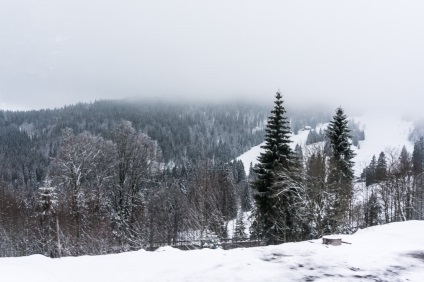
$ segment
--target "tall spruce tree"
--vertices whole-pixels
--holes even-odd
[[[254,228],[260,238],[267,244],[271,244],[279,242],[293,240],[293,234],[295,222],[295,205],[297,201],[294,199],[298,194],[296,181],[294,180],[295,170],[300,166],[296,165],[297,158],[290,146],[290,129],[281,94],[277,91],[274,108],[271,112],[266,128],[265,143],[262,147],[264,151],[258,158],[259,162],[254,170],[257,178],[252,185],[254,190],[256,191],[255,196],[256,207],[253,214],[254,218]]]
[[[332,151],[332,155],[333,159],[337,162],[338,176],[345,178],[349,180],[352,180],[354,176],[353,167],[354,164],[352,160],[355,155],[351,147],[351,139],[350,130],[348,126],[348,122],[347,117],[344,113],[343,109],[340,106],[336,111],[332,121],[331,120],[327,129],[327,135],[329,139],[331,145]]]
[[[423,173],[424,169],[424,139],[422,136],[419,140],[414,143],[414,148],[412,156],[413,167],[413,171],[415,175],[418,175]]]
[[[369,186],[375,183],[376,181],[376,169],[377,163],[375,155],[373,155],[372,159],[369,165],[369,166],[366,167],[365,171],[366,171],[365,175],[366,179],[366,186]]]
[[[352,183],[354,176],[353,166],[354,164],[352,160],[354,156],[354,152],[351,148],[351,141],[350,130],[348,126],[348,120],[341,107],[339,107],[329,124],[327,130],[327,135],[330,145],[331,151],[331,155],[329,159],[329,171],[328,180],[330,200],[332,204],[327,214],[328,218],[327,232],[347,232],[346,228],[348,221],[348,216],[349,206],[352,196]]]
[[[386,157],[384,152],[381,152],[378,159],[375,172],[375,181],[379,183],[383,181],[387,180],[387,164]]]
[[[236,241],[238,241],[242,240],[246,238],[245,228],[246,228],[244,220],[244,216],[242,212],[239,212],[238,216],[237,216],[233,239]]]

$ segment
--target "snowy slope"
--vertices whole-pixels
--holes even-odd
[[[238,157],[236,159],[242,161],[247,175],[249,174],[250,162],[254,166],[258,161],[257,162],[257,158],[264,150],[260,147],[265,144],[264,143],[261,143],[261,144],[253,147],[249,150]],[[304,146],[306,141],[306,139],[309,133],[309,130],[302,130],[296,135],[292,135],[291,140],[292,141],[291,146],[293,150],[297,144]]]
[[[394,114],[383,114],[374,112],[372,113],[368,113],[359,117],[354,117],[354,120],[361,123],[364,127],[365,131],[365,140],[360,142],[359,151],[356,147],[355,153],[357,154],[354,160],[355,162],[355,171],[358,176],[370,162],[374,154],[378,158],[380,151],[396,151],[400,152],[400,151],[404,145],[411,154],[413,149],[413,144],[407,139],[413,128],[413,123],[402,119],[401,116]],[[387,152],[385,157],[389,157]]]
[[[194,281],[337,281],[424,281],[424,241],[421,236],[424,232],[424,221],[409,221],[364,229],[353,235],[341,235],[342,240],[349,243],[338,246],[326,246],[321,244],[321,240],[317,240],[263,247],[225,251],[220,249],[214,250],[181,251],[168,247],[162,248],[155,252],[138,251],[114,255],[72,258],[50,259],[39,255],[17,258],[0,258],[0,273],[1,281],[63,282],[88,281]]]
[[[264,143],[261,144],[256,146],[255,146],[238,157],[236,159],[242,161],[245,169],[246,175],[250,174],[249,173],[250,164],[254,165],[258,163],[257,158],[263,151],[263,150],[264,149],[260,148]]]
[[[360,123],[364,127],[365,133],[365,140],[360,142],[359,148],[353,147],[356,154],[354,159],[355,163],[354,171],[357,176],[361,174],[366,165],[368,165],[373,155],[378,158],[379,152],[388,150],[400,151],[404,145],[412,154],[413,145],[408,139],[409,134],[413,128],[413,123],[403,120],[401,117],[394,114],[385,113],[371,112],[358,117],[352,117],[355,121]],[[237,158],[243,162],[248,175],[250,163],[257,164],[257,158],[263,150],[260,147],[262,144],[252,148]],[[297,135],[293,135],[291,139],[293,141],[291,145],[293,149],[298,144],[304,146],[309,130],[303,130]],[[323,126],[319,126],[321,129]]]

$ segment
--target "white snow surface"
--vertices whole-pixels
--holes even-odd
[[[355,164],[354,168],[356,176],[360,176],[363,170],[370,162],[374,154],[378,160],[380,152],[385,151],[388,158],[388,151],[399,152],[404,145],[411,154],[413,149],[413,144],[408,140],[408,136],[413,128],[413,122],[403,120],[401,116],[391,113],[377,111],[366,113],[357,117],[349,117],[349,120],[353,119],[355,122],[359,122],[365,131],[365,141],[360,141],[359,148],[352,146],[356,155],[354,159]],[[244,165],[247,175],[249,172],[250,162],[254,165],[258,162],[257,158],[263,150],[260,148],[264,143],[252,148],[236,158],[242,161]],[[291,139],[292,141],[291,145],[293,149],[298,144],[304,147],[309,131],[310,130],[302,130],[296,135],[292,135]],[[319,131],[320,128],[326,128],[327,124],[322,125],[318,125],[315,130]]]
[[[321,239],[273,246],[235,249],[228,251],[220,249],[207,249],[191,251],[182,251],[168,247],[159,248],[156,252],[138,251],[112,255],[73,257],[52,259],[39,255],[15,258],[0,258],[0,269],[1,281],[61,282],[88,281],[127,281],[196,281],[301,281],[424,281],[424,221],[407,221],[368,228],[351,235],[339,235],[345,243],[340,246],[329,246],[321,244]]]
[[[353,147],[356,154],[355,160],[355,168],[356,175],[360,175],[365,167],[369,164],[374,154],[377,160],[381,151],[385,151],[386,157],[390,158],[390,151],[399,153],[404,145],[411,154],[413,150],[413,143],[408,140],[409,135],[413,129],[413,122],[404,120],[400,115],[393,114],[383,114],[374,112],[372,113],[368,113],[362,116],[352,118],[363,126],[365,131],[365,140],[360,142],[359,149]]]
[[[250,162],[253,166],[258,163],[257,159],[261,153],[265,151],[260,147],[266,143],[262,143],[258,145],[253,147],[249,150],[238,157],[236,159],[242,161],[247,175],[249,174]],[[296,135],[292,135],[290,140],[292,141],[291,146],[293,150],[297,144],[304,146],[308,135],[309,134],[309,130],[302,130]]]

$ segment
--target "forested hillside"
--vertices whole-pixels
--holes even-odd
[[[366,135],[360,124],[348,119],[340,107],[334,117],[322,110],[285,110],[281,101],[274,102],[279,111],[271,110],[267,106],[245,103],[186,104],[178,103],[125,101],[121,100],[79,104],[59,109],[22,112],[3,111],[0,115],[0,256],[20,256],[38,253],[53,257],[75,255],[113,253],[167,244],[197,244],[207,246],[228,239],[239,241],[248,238],[269,244],[315,238],[334,232],[350,233],[358,228],[383,223],[422,218],[423,203],[422,174],[423,138],[416,141],[412,155],[404,149],[399,155],[394,152],[374,158],[358,180],[353,177],[353,152],[349,147],[355,145],[357,153]],[[236,157],[265,140],[265,154],[258,158],[259,164],[250,168],[250,175],[246,176],[244,164]],[[297,130],[306,138],[301,144],[290,144]],[[253,221],[250,232],[246,229],[247,222],[246,212],[251,212]]]
[[[227,222],[252,208],[252,198],[242,163],[232,161],[235,157],[263,140],[266,118],[269,112],[266,106],[246,103],[186,104],[179,103],[123,101],[100,101],[89,104],[79,104],[59,109],[21,112],[4,111],[0,112],[0,192],[1,196],[0,217],[0,256],[13,256],[40,253],[51,256],[57,256],[56,240],[61,239],[62,255],[99,254],[139,248],[158,242],[170,242],[214,236],[225,238],[228,232]],[[291,113],[291,121],[297,130],[305,126],[327,121],[329,116],[321,113],[310,114],[300,111]],[[248,235],[240,233],[241,237]]]
[[[227,161],[240,152],[261,141],[263,124],[266,119],[265,107],[245,104],[230,104],[202,105],[198,104],[186,105],[176,103],[109,101],[102,101],[91,104],[81,104],[66,107],[62,109],[20,112],[1,112],[0,117],[1,136],[8,136],[8,140],[14,143],[16,139],[23,144],[28,143],[31,148],[36,144],[50,145],[40,152],[45,156],[54,156],[58,138],[64,128],[71,128],[77,134],[85,131],[107,138],[114,124],[122,120],[130,121],[135,130],[142,132],[159,142],[163,152],[165,162],[172,161],[180,162],[184,160],[192,160],[205,156]],[[11,148],[6,148],[2,149],[7,152]],[[5,142],[0,143],[4,146]]]

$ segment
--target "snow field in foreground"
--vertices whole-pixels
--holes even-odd
[[[168,247],[161,248],[155,252],[139,251],[112,255],[98,256],[69,257],[60,259],[51,259],[38,255],[16,258],[0,258],[1,281],[30,281],[35,282],[64,281],[176,281],[315,281],[424,281],[424,221],[409,221],[372,227],[359,231],[353,235],[340,235],[343,241],[350,243],[339,246],[328,246],[321,244],[321,240],[316,240],[263,247],[225,251],[221,249],[211,250],[182,251]]]

